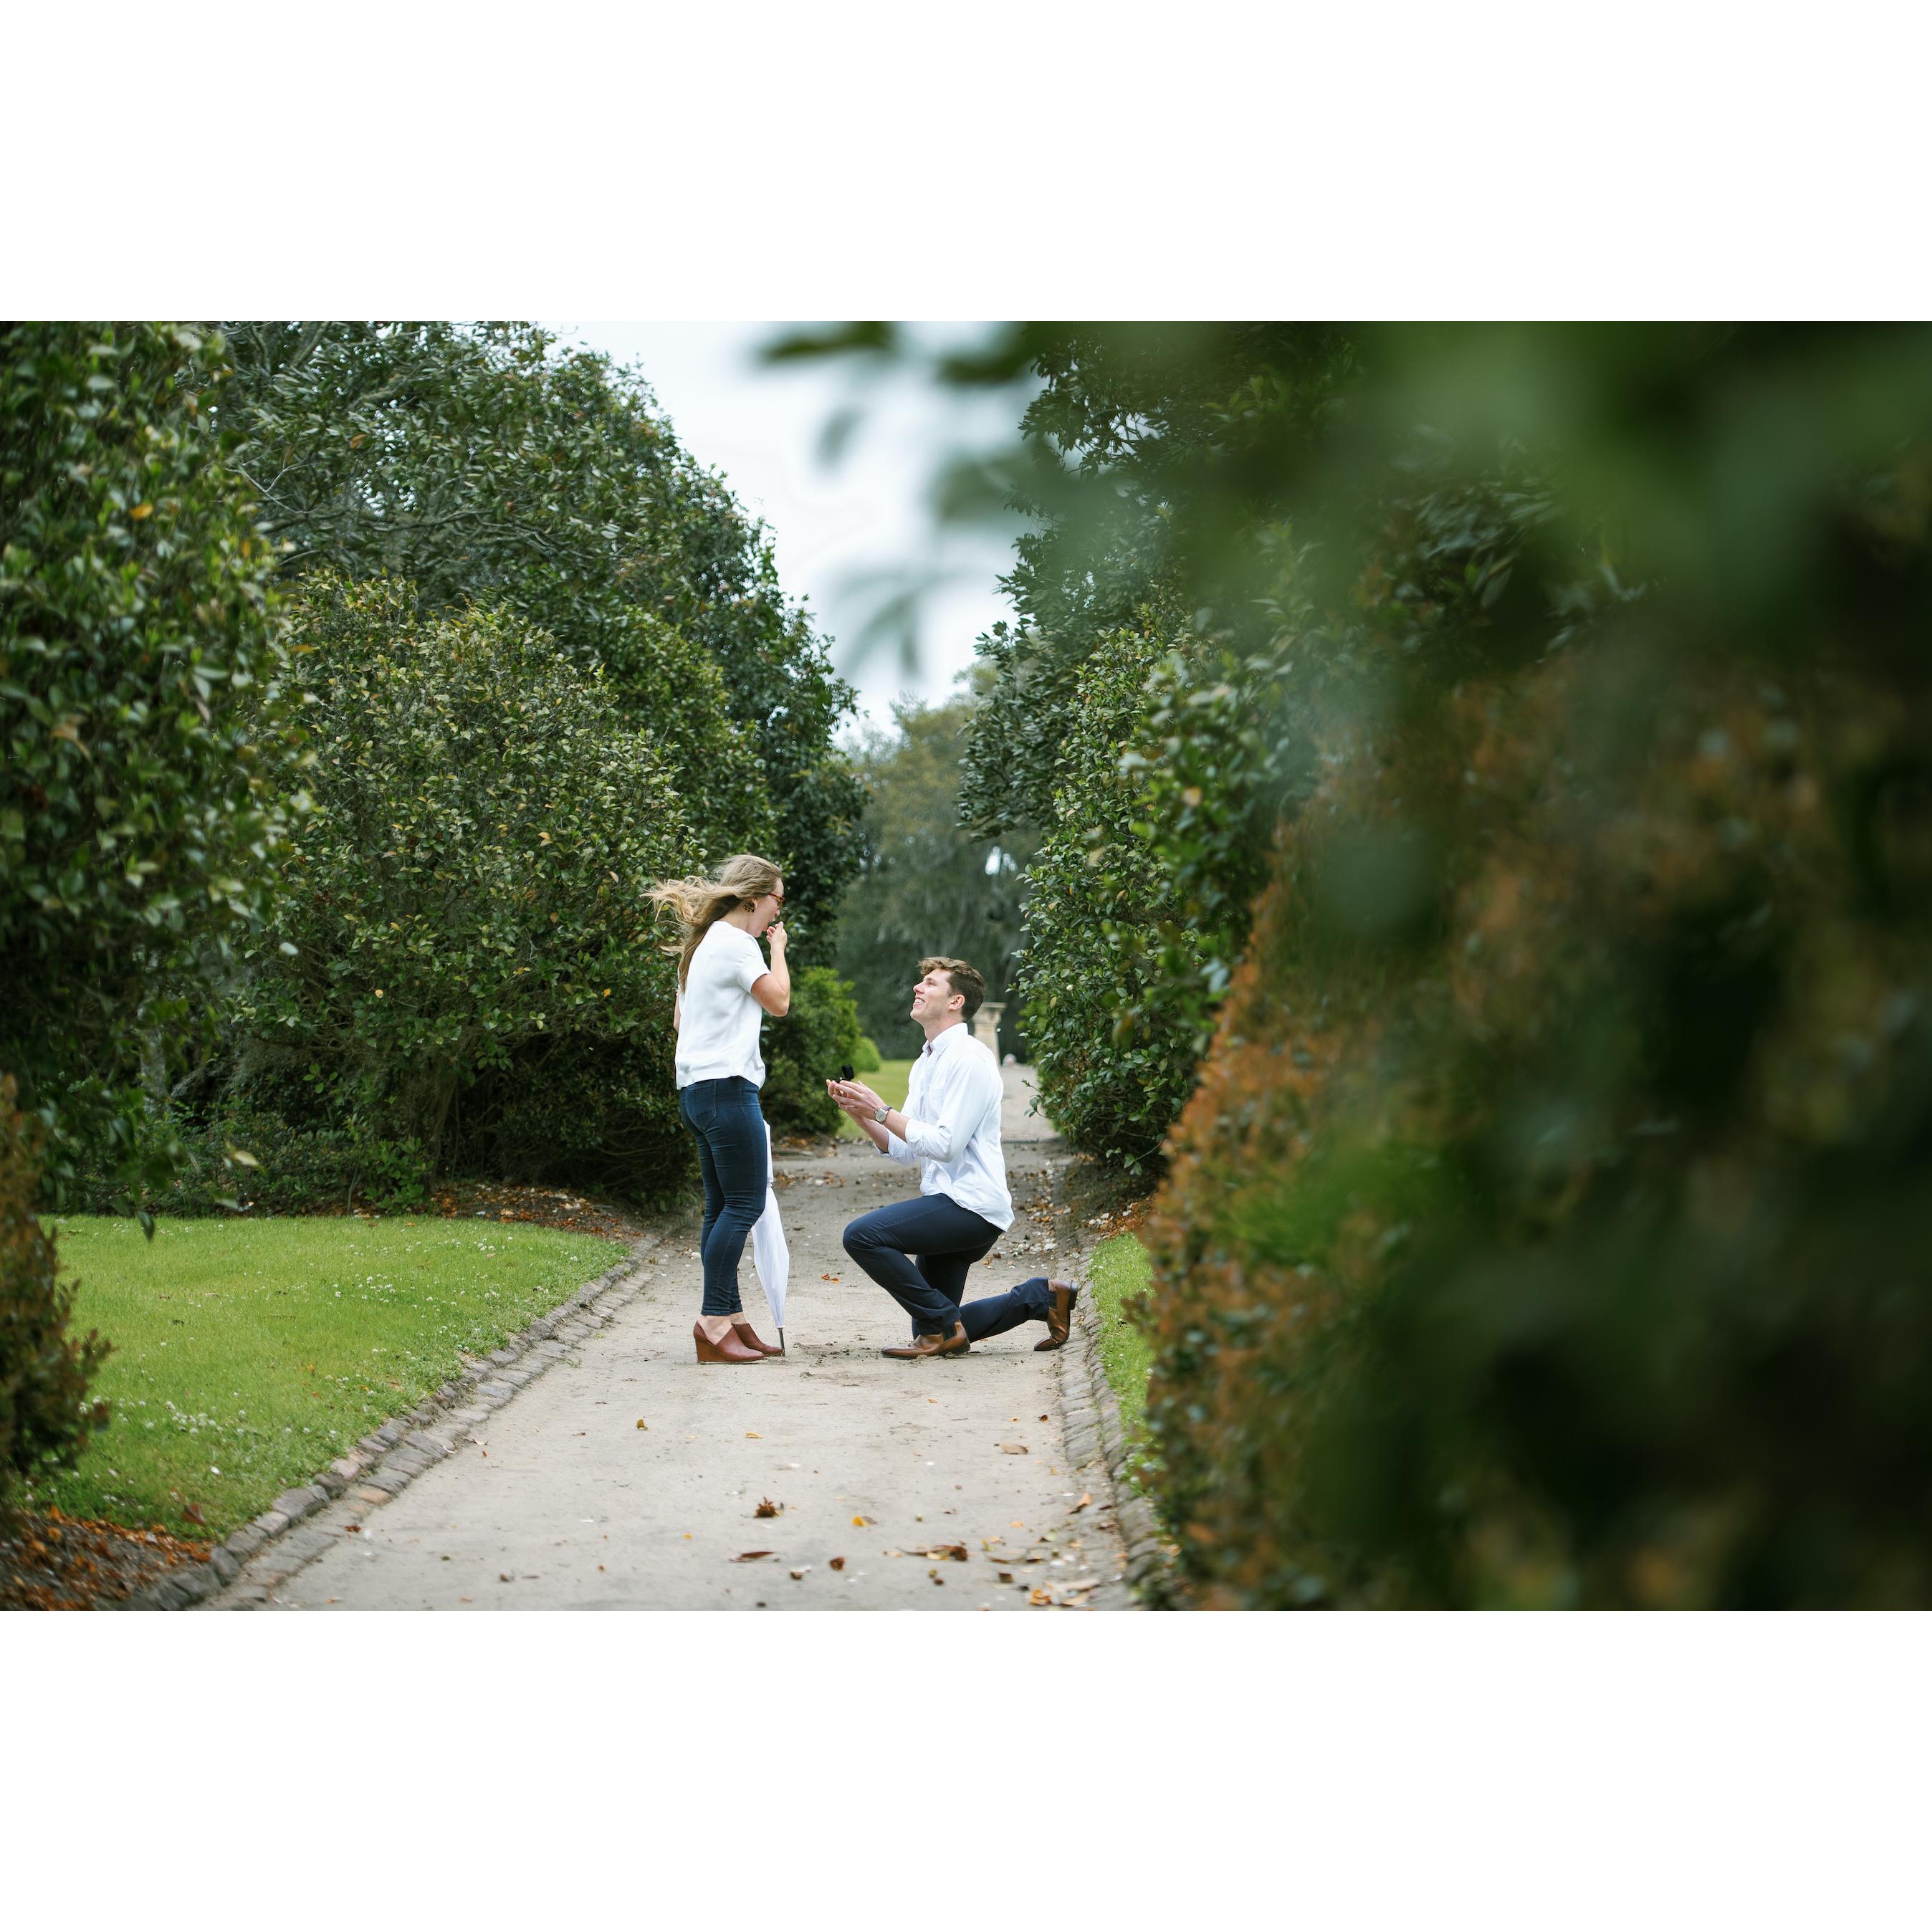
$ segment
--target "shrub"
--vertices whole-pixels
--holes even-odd
[[[9,1075],[0,1077],[0,1521],[10,1512],[19,1484],[44,1472],[74,1467],[91,1432],[106,1425],[107,1407],[87,1400],[87,1387],[110,1350],[95,1333],[78,1342],[67,1334],[74,1291],[58,1282],[56,1246],[34,1214],[33,1196],[38,1172],[32,1126],[17,1109],[16,1083]]]
[[[848,1062],[856,1070],[860,1036],[856,1006],[850,986],[829,968],[811,967],[794,971],[790,1006],[786,1018],[766,1022],[762,1045],[767,1075],[761,1096],[762,1109],[774,1132],[831,1133],[836,1131],[842,1114],[823,1084]]]
[[[237,941],[265,912],[289,814],[302,802],[288,773],[278,695],[287,657],[268,595],[274,562],[214,427],[224,360],[219,338],[150,324],[13,323],[0,330],[0,1060],[47,1127],[42,1200],[63,1203],[85,1167],[109,1175],[118,1192],[165,1182],[176,1154],[166,1102],[205,1036],[212,990],[234,971]]]
[[[856,1072],[862,1074],[880,1070],[884,1062],[877,1045],[869,1036],[860,1034],[851,1062]]]
[[[652,944],[642,892],[652,878],[691,868],[694,859],[676,799],[644,734],[630,728],[542,634],[505,614],[476,610],[441,622],[420,618],[406,586],[320,579],[299,610],[299,685],[315,750],[315,808],[293,844],[285,896],[248,953],[254,976],[236,1000],[244,1042],[236,1093],[298,1123],[334,1131],[388,1187],[408,1186],[412,1161],[436,1172],[460,1145],[532,1144],[564,1128],[558,1107],[582,1104],[590,1066],[608,1070],[614,1054],[656,1069],[655,1079],[628,1078],[604,1096],[598,1130],[678,1148],[670,1060],[671,964]],[[568,1167],[588,1122],[556,1146],[556,1163]],[[475,1088],[479,1106],[465,1118],[464,1096]],[[249,1149],[268,1166],[273,1145]]]

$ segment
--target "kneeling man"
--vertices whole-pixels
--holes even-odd
[[[862,1082],[828,1082],[832,1096],[888,1157],[920,1170],[920,1195],[860,1216],[846,1228],[843,1242],[849,1256],[892,1295],[912,1318],[912,1343],[881,1351],[886,1356],[913,1360],[964,1352],[971,1342],[1033,1320],[1046,1322],[1049,1333],[1037,1348],[1057,1348],[1065,1342],[1077,1291],[1068,1283],[1036,1276],[1009,1292],[962,1305],[968,1268],[990,1250],[1014,1219],[999,1135],[1004,1083],[993,1052],[973,1037],[968,1023],[984,998],[982,976],[964,961],[937,957],[922,961],[910,1016],[926,1034],[926,1044],[911,1072],[904,1110],[892,1109]]]

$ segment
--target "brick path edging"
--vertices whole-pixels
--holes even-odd
[[[276,1548],[302,1521],[353,1488],[372,1505],[382,1504],[454,1450],[458,1431],[481,1421],[568,1351],[568,1346],[602,1326],[643,1287],[641,1262],[668,1237],[658,1231],[639,1238],[622,1261],[584,1285],[410,1411],[386,1420],[306,1484],[286,1491],[266,1510],[214,1546],[206,1564],[179,1566],[113,1607],[132,1610],[186,1610],[218,1594],[242,1576],[244,1566],[296,1553],[292,1548]],[[286,1567],[292,1570],[318,1552],[310,1549]]]
[[[1178,1579],[1173,1549],[1163,1537],[1159,1519],[1149,1502],[1132,1486],[1126,1466],[1126,1440],[1117,1396],[1105,1372],[1100,1352],[1101,1325],[1084,1265],[1077,1278],[1082,1292],[1075,1304],[1069,1343],[1060,1354],[1062,1406],[1068,1450],[1076,1466],[1096,1462],[1104,1466],[1113,1492],[1114,1520],[1126,1550],[1126,1582],[1144,1606],[1156,1610],[1184,1608],[1186,1599]]]

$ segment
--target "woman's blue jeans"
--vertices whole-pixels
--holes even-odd
[[[746,1240],[764,1210],[767,1188],[767,1139],[756,1086],[742,1076],[693,1082],[680,1090],[680,1115],[697,1141],[706,1200],[700,1247],[703,1268],[702,1314],[712,1317],[742,1312],[736,1279]]]

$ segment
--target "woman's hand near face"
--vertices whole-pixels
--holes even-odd
[[[766,937],[774,952],[783,952],[788,944],[788,936],[785,927],[782,920],[776,920],[766,928]]]

